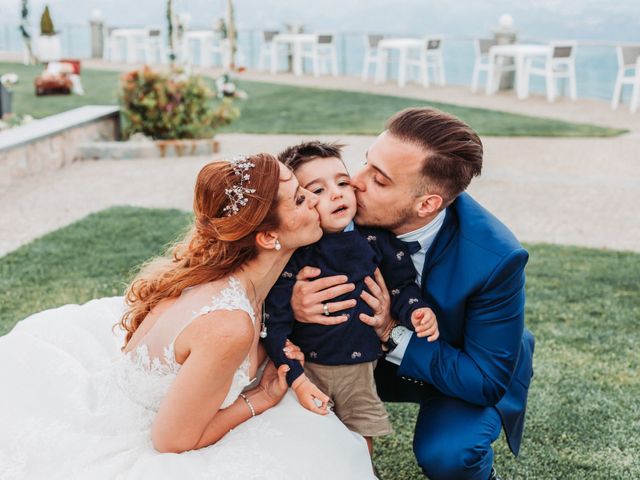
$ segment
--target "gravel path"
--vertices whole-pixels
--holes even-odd
[[[640,178],[640,134],[631,134],[611,139],[485,138],[485,165],[483,175],[472,183],[470,193],[507,224],[522,241],[552,243],[640,251],[640,189],[638,185]],[[145,159],[126,161],[91,161],[79,162],[62,169],[21,180],[0,195],[0,256],[31,240],[92,213],[116,205],[190,209],[194,180],[199,169],[212,158],[196,157],[185,159]],[[219,134],[222,150],[216,158],[230,157],[238,154],[265,151],[274,153],[305,138],[340,140],[349,144],[344,156],[351,170],[362,164],[365,152],[374,138],[367,136],[316,136]]]

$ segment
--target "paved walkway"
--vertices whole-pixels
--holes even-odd
[[[634,134],[611,139],[484,138],[486,151],[483,175],[472,183],[470,192],[509,226],[522,241],[552,243],[640,251],[640,218],[637,207],[640,203],[640,163],[638,156],[639,135]],[[145,159],[126,161],[92,161],[78,162],[60,170],[24,179],[9,188],[0,198],[0,256],[31,240],[92,213],[114,205],[134,205],[146,207],[173,207],[187,210],[191,208],[192,190],[197,171],[212,158],[195,157],[186,159]],[[349,144],[344,155],[352,171],[362,164],[365,152],[374,138],[367,136],[318,136],[225,134],[219,136],[222,150],[218,157],[230,157],[237,154],[262,151],[276,152],[305,138],[340,140]]]

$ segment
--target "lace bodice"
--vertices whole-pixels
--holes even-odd
[[[140,342],[135,349],[125,354],[117,367],[117,382],[130,398],[142,406],[155,412],[159,409],[161,403],[169,387],[179,372],[181,365],[176,361],[174,346],[176,338],[196,317],[219,310],[242,310],[248,313],[254,324],[256,320],[254,311],[239,281],[234,277],[229,277],[227,286],[208,296],[207,303],[190,312],[189,319],[185,324],[178,326],[178,331],[169,333],[170,343],[158,346],[158,335],[154,335],[154,330],[164,329],[162,336],[167,337],[166,333],[168,321],[160,318]],[[248,355],[234,374],[230,389],[220,408],[226,408],[234,402],[245,387],[251,383],[249,372],[250,363]],[[196,298],[202,295],[191,295]],[[186,303],[192,303],[193,299]],[[162,321],[164,325],[158,325]]]

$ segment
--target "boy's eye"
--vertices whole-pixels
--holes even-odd
[[[339,186],[349,186],[349,182],[345,181],[341,181],[339,184]]]
[[[325,190],[321,187],[319,187],[317,188],[313,190],[312,189],[312,193],[316,194],[317,195],[323,192]]]
[[[296,206],[299,206],[303,204],[305,200],[306,199],[304,195],[300,195],[296,200]]]

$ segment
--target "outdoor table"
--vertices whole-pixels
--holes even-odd
[[[378,48],[382,59],[378,65],[379,67],[376,72],[376,83],[383,83],[386,79],[388,51],[396,49],[399,53],[398,76],[398,84],[401,88],[406,85],[407,57],[410,51],[418,49],[419,50],[425,48],[425,40],[417,38],[390,38],[381,40],[378,44]]]
[[[312,34],[282,33],[274,36],[271,43],[271,73],[273,74],[277,73],[277,53],[279,44],[289,44],[292,46],[293,56],[293,73],[297,76],[301,76],[303,72],[303,64],[302,57],[305,44],[311,44],[312,45],[317,42],[318,35]]]
[[[497,57],[510,57],[514,58],[515,66],[515,88],[518,99],[523,99],[528,96],[527,79],[525,73],[525,63],[528,58],[546,56],[549,52],[549,47],[545,45],[531,44],[509,44],[507,45],[497,45],[490,48],[489,53],[489,68],[486,89],[486,94],[494,94],[497,90],[497,84],[494,88],[494,73]]]
[[[191,30],[184,32],[182,40],[182,50],[183,60],[190,61],[191,57],[191,42],[198,43],[198,48],[200,57],[199,64],[202,68],[211,65],[211,58],[213,54],[220,54],[222,58],[222,64],[228,68],[230,57],[225,50],[223,39],[216,43],[216,41],[219,37],[218,33],[212,30]]]
[[[110,32],[110,42],[114,42],[119,38],[123,40],[125,44],[125,59],[126,63],[132,64],[136,62],[136,56],[135,43],[140,40],[147,41],[149,36],[149,30],[145,28],[117,28]]]

